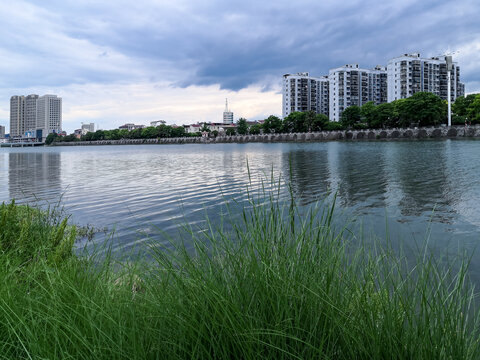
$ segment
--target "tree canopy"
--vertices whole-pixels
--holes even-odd
[[[236,124],[237,129],[237,133],[241,135],[246,135],[248,132],[248,127],[247,120],[244,118],[240,118],[237,122],[237,126]]]

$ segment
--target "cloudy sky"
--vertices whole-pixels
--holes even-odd
[[[229,99],[235,118],[261,119],[271,114],[281,114],[280,77],[285,73],[308,71],[313,75],[327,74],[329,69],[348,63],[357,63],[367,68],[386,63],[389,58],[408,52],[419,52],[427,57],[458,50],[454,58],[460,65],[467,92],[480,92],[480,0],[439,1],[435,0],[344,0],[306,0],[265,2],[249,0],[135,0],[77,0],[11,1],[3,0],[0,9],[0,125],[6,125],[8,131],[10,95],[55,93],[63,98],[63,115],[64,129],[71,132],[83,122],[94,122],[104,129],[111,129],[128,122],[144,124],[161,119],[178,124],[202,121],[221,121],[225,98]]]

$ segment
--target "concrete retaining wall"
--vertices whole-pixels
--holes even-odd
[[[307,133],[274,134],[252,135],[220,136],[216,138],[196,137],[169,138],[147,139],[131,139],[113,140],[68,142],[52,143],[56,146],[74,146],[97,145],[122,145],[145,144],[170,144],[213,143],[235,143],[258,142],[302,142],[321,141],[344,140],[363,140],[408,139],[447,138],[480,137],[480,125],[473,126],[432,127],[409,129],[396,128],[390,129],[353,130],[339,131],[327,131]]]

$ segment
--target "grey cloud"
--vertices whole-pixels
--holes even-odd
[[[236,90],[261,82],[267,77],[280,76],[286,72],[308,71],[315,75],[327,74],[330,68],[354,62],[366,67],[383,64],[390,58],[405,52],[419,51],[426,55],[436,55],[451,47],[476,41],[480,38],[479,16],[480,4],[473,0],[460,0],[454,4],[446,1],[352,1],[347,2],[281,1],[266,3],[255,1],[179,1],[167,5],[152,1],[103,3],[90,1],[69,1],[49,1],[44,7],[62,21],[61,27],[69,37],[87,41],[101,47],[107,47],[137,62],[151,78],[159,78],[172,70],[178,78],[172,77],[179,86],[220,84],[222,88]],[[65,64],[60,75],[46,81],[73,81],[66,75],[70,69],[77,81],[109,82],[122,77],[127,79],[136,77],[122,68],[109,71],[73,64]],[[470,70],[462,74],[463,79],[472,82],[478,80],[478,73]],[[99,55],[110,53],[105,49]],[[480,61],[470,57],[469,61]]]

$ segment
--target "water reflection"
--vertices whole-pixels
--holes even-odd
[[[457,200],[455,187],[452,184],[452,173],[447,164],[447,142],[421,142],[414,148],[407,148],[405,142],[392,147],[394,150],[391,160],[393,165],[394,176],[402,192],[402,197],[398,203],[402,216],[420,216],[426,212],[431,213],[435,209],[434,215],[438,221],[445,222],[451,222],[453,218],[454,214],[453,206]]]
[[[388,180],[386,172],[386,161],[384,152],[384,148],[377,143],[368,143],[366,147],[361,148],[355,147],[353,143],[349,143],[343,150],[339,152],[336,165],[338,177],[338,195],[341,206],[348,207],[354,206],[360,203],[367,207],[385,207],[385,197],[387,192]]]
[[[322,150],[320,151],[312,149],[306,148],[283,153],[282,156],[282,165],[283,173],[287,175],[294,195],[301,205],[305,205],[321,199],[328,193],[331,187],[330,176],[330,171],[328,161],[328,150]]]
[[[260,193],[271,184],[271,174],[276,182],[281,176],[292,185],[293,194],[302,206],[323,198],[329,193],[337,192],[338,209],[360,217],[381,235],[385,234],[385,212],[396,225],[395,231],[399,239],[411,239],[412,233],[424,234],[435,206],[433,232],[438,243],[450,238],[469,244],[478,244],[480,229],[479,197],[480,141],[411,141],[407,142],[328,142],[322,143],[248,144],[84,147],[61,148],[1,149],[0,168],[0,202],[14,198],[23,202],[39,199],[57,199],[63,193],[62,203],[77,223],[116,228],[114,249],[122,251],[144,240],[144,233],[161,238],[161,231],[175,237],[179,223],[187,222],[202,227],[207,212],[213,224],[223,216],[235,218],[245,204],[247,185],[253,195]],[[228,214],[224,203],[225,199],[236,199]]]
[[[37,202],[42,203],[46,201],[51,202],[55,202],[59,200],[62,194],[61,179],[61,153],[57,152],[11,152],[8,156],[8,181],[9,195],[10,199],[16,199],[22,202]]]

